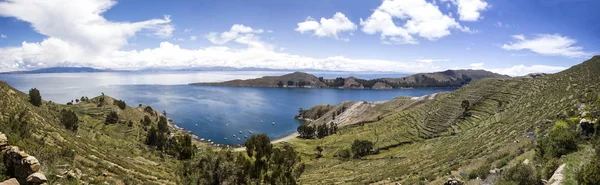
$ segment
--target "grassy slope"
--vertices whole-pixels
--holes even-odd
[[[175,174],[178,161],[166,157],[162,158],[143,143],[146,133],[138,121],[146,114],[141,108],[127,107],[124,111],[112,105],[112,98],[107,96],[103,107],[96,107],[98,98],[91,99],[93,103],[81,103],[69,106],[45,102],[41,107],[34,107],[28,101],[28,96],[10,87],[5,82],[0,82],[0,121],[0,125],[6,124],[11,113],[23,111],[29,112],[25,119],[33,129],[33,138],[16,141],[16,145],[40,159],[44,172],[50,179],[52,183],[60,183],[68,180],[55,178],[59,171],[68,170],[80,170],[83,175],[82,180],[86,182],[95,183],[107,182],[111,184],[117,184],[125,182],[137,184],[174,184],[178,180]],[[65,130],[59,119],[60,117],[59,111],[63,109],[73,110],[80,119],[78,133]],[[121,120],[132,120],[134,123],[133,127],[129,127],[125,124],[104,125],[104,119],[109,111],[117,111]],[[61,151],[73,150],[77,155],[72,159],[61,157]],[[157,117],[151,116],[155,125]],[[105,178],[103,173],[108,174]]]
[[[538,78],[486,79],[475,82],[451,93],[445,94],[426,104],[390,115],[379,121],[360,127],[346,127],[337,134],[321,139],[312,140],[294,139],[290,141],[304,156],[307,166],[307,170],[300,179],[301,183],[312,184],[341,182],[359,184],[377,182],[384,180],[405,182],[426,181],[447,178],[451,170],[467,171],[478,166],[486,159],[502,153],[516,153],[520,150],[531,150],[531,139],[525,137],[525,133],[532,131],[539,125],[544,129],[548,125],[540,125],[542,119],[555,117],[556,113],[588,98],[597,96],[600,79],[600,58],[598,56],[568,70],[556,74]],[[338,150],[349,146],[357,138],[374,141],[376,148],[383,149],[379,154],[369,156],[361,160],[341,161],[332,157]],[[472,105],[472,116],[467,119],[458,119],[461,113],[461,100],[469,100]],[[325,158],[314,160],[315,147],[319,145],[323,146]]]

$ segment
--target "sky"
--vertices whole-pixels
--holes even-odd
[[[483,69],[514,76],[543,72],[557,72],[582,62],[600,53],[600,10],[600,0],[343,0],[205,0],[183,1],[143,0],[0,0],[0,71],[26,70],[59,66],[69,66],[123,69],[211,67],[262,68],[293,70],[375,71],[405,73],[433,72],[449,69]]]

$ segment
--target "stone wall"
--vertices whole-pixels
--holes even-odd
[[[0,132],[0,155],[3,155],[4,159],[3,162],[6,168],[6,172],[0,172],[5,174],[12,178],[6,181],[0,183],[0,185],[14,185],[25,184],[36,185],[45,184],[47,180],[44,174],[40,172],[41,166],[38,160],[33,156],[29,155],[15,146],[8,145],[8,140],[5,134]]]

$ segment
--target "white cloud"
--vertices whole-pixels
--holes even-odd
[[[171,67],[175,68],[220,66],[231,67],[250,67],[295,70],[311,69],[351,71],[382,71],[408,73],[437,71],[441,68],[433,63],[427,63],[412,61],[400,61],[369,59],[353,59],[342,56],[316,58],[285,53],[283,49],[276,51],[257,37],[265,31],[241,25],[235,25],[228,31],[221,33],[212,33],[206,38],[218,45],[233,42],[248,45],[248,48],[236,48],[224,46],[212,46],[196,49],[188,49],[169,42],[162,42],[158,47],[139,50],[123,50],[122,46],[134,44],[128,43],[128,39],[139,34],[150,35],[154,34],[166,36],[168,32],[172,32],[171,19],[167,16],[162,19],[154,19],[138,22],[115,22],[107,20],[101,14],[116,4],[112,0],[80,0],[76,1],[56,0],[46,0],[42,1],[26,0],[20,1],[0,1],[0,16],[13,17],[31,24],[33,29],[48,37],[39,42],[23,42],[18,46],[0,48],[0,71],[8,71],[57,66],[86,66],[102,68],[127,69],[136,69],[148,67]]]
[[[461,21],[475,21],[479,20],[481,16],[480,12],[485,10],[490,6],[483,0],[457,0],[458,6],[458,11],[460,18]]]
[[[127,39],[133,36],[138,32],[145,30],[150,31],[155,35],[162,37],[169,37],[175,28],[170,24],[171,20],[169,16],[165,16],[161,19],[154,19],[137,22],[114,22],[105,19],[102,14],[117,3],[112,0],[80,0],[76,1],[64,0],[46,0],[42,1],[28,0],[10,0],[6,1],[0,1],[0,17],[13,17],[19,20],[27,22],[38,32],[51,38],[58,39],[71,45],[83,48],[89,55],[99,54],[115,50],[128,44]]]
[[[338,39],[338,33],[357,30],[357,26],[346,17],[343,13],[338,12],[333,15],[333,17],[329,19],[322,17],[318,23],[314,18],[307,17],[305,21],[297,24],[298,27],[294,30],[301,33],[311,32],[315,35],[321,37],[332,37]]]
[[[260,34],[265,31],[261,29],[257,29],[239,24],[234,24],[229,31],[224,32],[220,33],[212,32],[205,36],[211,43],[221,45],[225,44],[231,41],[234,41],[241,44],[247,45],[250,47],[263,47],[267,48],[272,46],[266,43],[261,41],[259,36],[255,34]]]
[[[189,40],[192,41],[196,41],[197,40],[197,36],[190,36]]]
[[[502,45],[502,48],[506,50],[529,50],[538,54],[556,56],[579,57],[583,58],[588,57],[592,54],[583,51],[583,47],[575,46],[574,45],[577,41],[568,37],[557,34],[543,34],[537,35],[532,39],[526,39],[524,35],[515,35],[511,36],[516,40],[516,42]]]
[[[470,65],[471,69],[481,69],[501,74],[503,74],[511,76],[523,76],[528,74],[537,73],[554,73],[567,69],[566,67],[555,66],[543,65],[535,65],[527,66],[520,64],[522,65],[515,65],[510,67],[504,68],[488,68],[484,67],[484,63],[473,63],[471,64]]]
[[[425,63],[439,62],[448,61],[449,61],[449,59],[418,59],[414,61]]]
[[[3,34],[0,34],[0,38],[7,38],[7,35]]]
[[[451,34],[450,29],[457,29],[463,31],[470,32],[470,29],[462,26],[451,17],[441,12],[438,7],[423,0],[384,0],[382,4],[365,20],[361,19],[359,23],[363,26],[362,31],[368,34],[373,34],[380,33],[381,39],[384,43],[415,44],[419,42],[412,35],[416,35],[433,41]],[[399,26],[393,21],[394,17],[404,21],[404,25]]]
[[[187,33],[191,32],[193,30],[191,29],[184,29],[184,32]]]
[[[482,63],[474,63],[470,64],[470,67],[473,69],[483,69],[484,63],[480,62]]]

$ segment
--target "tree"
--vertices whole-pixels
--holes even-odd
[[[111,111],[107,116],[105,120],[105,124],[116,124],[119,120],[118,114],[114,111]]]
[[[79,103],[80,100],[79,99],[75,99],[75,102],[78,103]]]
[[[254,166],[251,174],[251,178],[256,179],[260,179],[268,170],[268,163],[271,157],[272,151],[273,153],[273,148],[267,135],[263,134],[259,134],[257,135],[252,135],[245,143],[246,150],[248,156],[255,159]]]
[[[168,133],[169,131],[167,120],[164,116],[160,116],[160,118],[158,124],[158,131],[161,133]]]
[[[305,123],[304,123],[300,125],[299,125],[297,129],[298,133],[299,133],[301,138],[309,139],[314,137],[315,131],[315,127]]]
[[[329,132],[329,128],[328,128],[327,124],[322,124],[317,127],[317,137],[319,138],[323,138],[327,136]]]
[[[144,117],[142,121],[141,122],[144,126],[148,126],[152,124],[152,122],[149,116],[148,115],[144,115]]]
[[[352,145],[351,148],[352,151],[354,155],[354,158],[360,158],[367,155],[371,153],[372,150],[374,145],[371,141],[365,140],[355,140]]]
[[[167,117],[167,114],[166,110],[163,110],[163,116],[166,117]]]
[[[125,110],[126,107],[126,103],[122,100],[114,100],[113,104],[118,106],[121,110]]]
[[[36,88],[31,88],[29,92],[29,102],[33,105],[38,107],[41,106],[42,100],[42,98],[38,89]]]
[[[288,87],[294,86],[294,82],[292,81],[288,81],[287,84]]]
[[[69,130],[76,132],[78,128],[78,121],[79,121],[77,116],[73,111],[62,109],[61,112],[61,117],[60,119],[62,124]]]
[[[277,84],[278,87],[283,87],[284,85],[282,81],[279,81]]]

